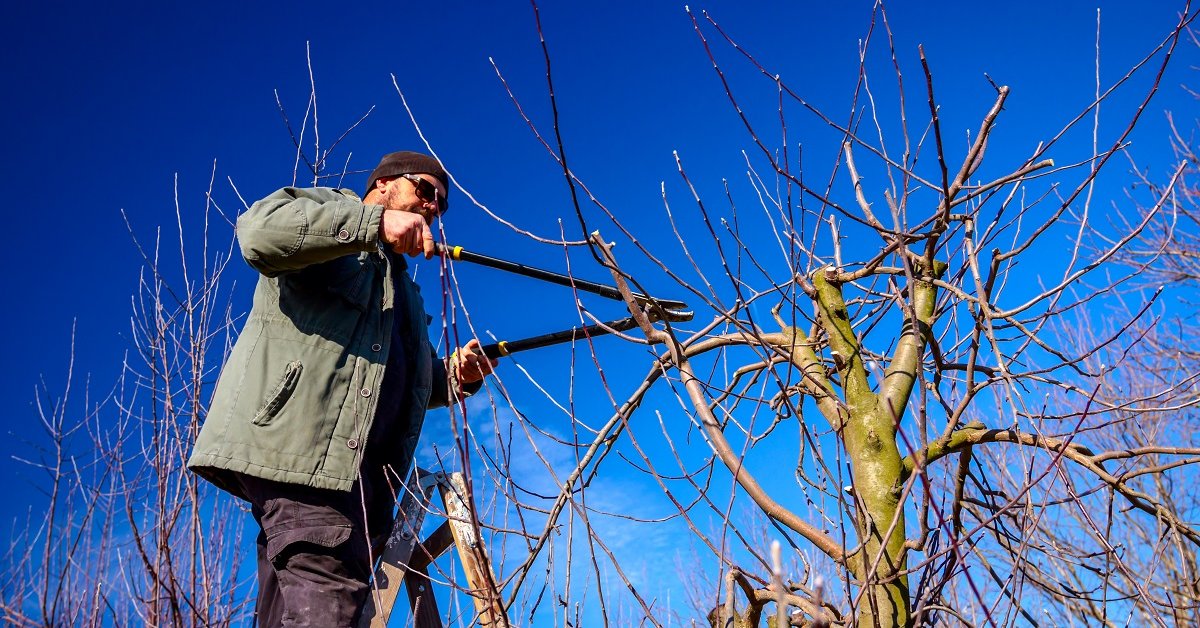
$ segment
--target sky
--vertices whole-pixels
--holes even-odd
[[[559,247],[533,244],[466,199],[464,188],[493,214],[544,237],[582,237],[561,171],[506,94],[506,83],[536,127],[552,139],[546,63],[530,3],[462,1],[433,3],[6,3],[1,21],[7,52],[0,60],[5,95],[0,101],[0,126],[10,149],[0,154],[0,170],[25,197],[9,205],[12,236],[2,251],[7,298],[0,312],[0,428],[8,437],[0,448],[0,471],[14,491],[0,510],[5,522],[35,504],[37,474],[14,460],[39,439],[35,393],[43,383],[52,398],[62,391],[73,345],[75,378],[86,377],[97,392],[110,388],[129,345],[131,304],[142,265],[134,237],[146,247],[162,228],[164,251],[175,249],[177,201],[189,252],[198,248],[207,188],[226,215],[292,181],[295,151],[275,98],[298,129],[314,81],[322,146],[327,147],[370,109],[372,113],[344,139],[330,159],[349,165],[345,185],[360,190],[379,155],[393,150],[425,148],[396,90],[399,86],[422,132],[456,181],[444,223],[447,241],[487,254],[560,270],[567,264]],[[572,169],[634,232],[663,234],[662,185],[673,191],[679,211],[689,211],[676,168],[676,153],[701,193],[720,202],[722,179],[745,181],[745,156],[756,150],[732,107],[682,2],[546,2],[537,8],[549,53],[560,128]],[[1165,35],[1182,3],[1153,2],[895,2],[888,13],[912,108],[925,105],[916,47],[922,44],[936,77],[944,127],[957,139],[974,128],[994,97],[986,76],[1013,88],[1000,129],[1010,133],[992,155],[1017,162],[1085,107],[1095,92],[1096,7],[1101,7],[1101,84],[1110,85]],[[858,45],[870,26],[871,2],[718,2],[690,7],[699,20],[706,9],[735,38],[811,102],[844,121],[856,77]],[[455,271],[474,325],[508,339],[569,327],[577,318],[568,292],[462,266]],[[1196,105],[1179,86],[1194,81],[1195,52],[1185,45],[1148,112],[1132,148],[1149,168],[1167,168],[1164,109],[1190,120]],[[727,46],[714,41],[714,50],[753,121],[765,121],[767,145],[779,145],[775,92]],[[838,147],[817,119],[795,113],[787,132],[819,161],[830,162]],[[535,377],[561,385],[563,353],[521,358]],[[253,272],[235,262],[229,269],[235,304],[248,305]],[[231,227],[215,215],[209,241],[227,247]],[[573,252],[580,276],[603,281],[604,274]],[[599,318],[620,315],[620,304],[587,301]],[[436,303],[437,276],[422,275],[428,302]],[[1111,104],[1114,121],[1137,102],[1120,98]],[[1103,191],[1119,203],[1121,181]],[[533,395],[532,387],[515,384],[513,395]],[[614,232],[589,209],[591,224]],[[885,94],[888,74],[873,78]]]

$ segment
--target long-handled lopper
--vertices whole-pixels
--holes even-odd
[[[464,250],[462,246],[450,246],[439,243],[435,245],[439,254],[456,261],[465,261],[561,285],[596,294],[615,300],[622,300],[622,296],[616,287],[579,279],[570,276],[480,254]],[[662,308],[670,310],[679,310],[687,307],[683,301],[661,299],[638,293],[633,293],[634,299],[643,304],[657,302]]]
[[[624,300],[616,287],[584,280],[518,263],[470,252],[459,246],[450,246],[438,243],[438,253],[453,260],[469,262],[569,287],[617,300]],[[483,352],[490,358],[497,358],[521,351],[632,329],[638,325],[632,316],[612,321],[569,329],[514,341],[504,341],[483,345]],[[685,322],[691,320],[695,314],[683,310],[688,306],[682,301],[659,298],[633,292],[632,297],[642,305],[658,304],[658,308],[646,307],[647,315],[653,320],[665,320],[669,322]]]
[[[639,325],[633,317],[559,331],[515,341],[504,341],[483,345],[482,350],[487,357],[496,358],[509,355],[515,352],[538,348],[576,340],[581,338],[597,336],[629,330]],[[693,319],[693,312],[666,310],[665,320],[672,322],[685,322]],[[652,311],[648,313],[652,321],[660,318]]]

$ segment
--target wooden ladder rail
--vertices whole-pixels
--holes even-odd
[[[490,561],[472,523],[473,502],[462,473],[434,473],[415,468],[406,487],[392,532],[387,541],[374,577],[374,586],[360,620],[359,628],[386,628],[402,583],[406,590],[415,628],[443,628],[427,567],[452,545],[456,547],[480,626],[486,628],[510,628]],[[439,490],[448,519],[422,542],[419,535],[435,487]]]

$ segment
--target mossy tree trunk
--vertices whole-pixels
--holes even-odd
[[[847,566],[866,589],[858,609],[856,621],[859,626],[907,626],[912,622],[905,550],[905,516],[900,498],[906,473],[897,441],[897,432],[914,385],[925,347],[926,333],[932,322],[937,291],[931,279],[945,271],[945,263],[914,259],[911,297],[900,338],[879,388],[873,391],[861,347],[848,313],[839,272],[831,268],[818,272],[814,279],[818,323],[823,327],[841,384],[844,408],[840,423],[842,439],[852,467],[852,496],[856,509],[855,525],[861,547],[849,560]]]

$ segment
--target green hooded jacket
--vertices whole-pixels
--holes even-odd
[[[447,376],[446,364],[437,358],[428,338],[428,320],[418,288],[402,267],[394,267],[380,247],[379,232],[383,207],[364,203],[350,190],[284,188],[256,203],[237,219],[237,237],[244,260],[261,273],[250,313],[224,367],[187,466],[235,496],[240,493],[226,473],[235,472],[283,482],[344,491],[350,490],[357,477],[371,428],[390,347],[394,303],[405,303],[415,347],[406,399],[402,405],[401,442],[377,444],[389,448],[388,461],[407,467],[412,458],[427,408],[448,405],[461,388]],[[462,394],[470,394],[480,387],[473,383]],[[397,300],[394,285],[407,292]]]

